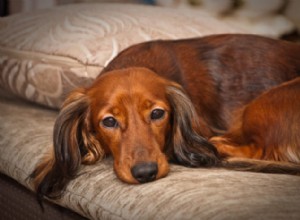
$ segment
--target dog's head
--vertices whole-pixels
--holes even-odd
[[[198,123],[198,117],[191,101],[181,86],[163,78],[148,69],[142,68],[129,68],[109,72],[99,76],[90,88],[75,90],[65,102],[54,127],[54,137],[55,163],[50,170],[59,169],[56,174],[60,172],[62,177],[67,174],[74,174],[81,163],[86,164],[91,164],[101,159],[106,155],[111,154],[114,159],[114,168],[118,177],[126,183],[145,183],[166,176],[169,170],[168,160],[171,159],[181,164],[189,166],[213,166],[219,161],[215,148],[207,142],[201,134],[201,129]],[[61,181],[58,177],[56,181]]]
[[[139,68],[137,69],[128,69],[111,72],[99,77],[91,88],[86,91],[86,95],[89,102],[89,119],[91,123],[90,130],[95,138],[99,143],[98,147],[93,151],[88,151],[82,162],[94,162],[94,151],[112,154],[114,161],[114,168],[117,175],[121,180],[130,183],[139,183],[148,182],[164,176],[168,173],[168,164],[166,156],[163,152],[165,147],[167,134],[170,130],[171,107],[168,102],[165,90],[165,81],[148,70]]]

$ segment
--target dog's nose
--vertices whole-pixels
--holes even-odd
[[[131,172],[134,178],[140,183],[144,183],[149,182],[155,180],[158,170],[158,168],[157,163],[153,162],[142,162],[144,163],[139,163],[132,167]]]

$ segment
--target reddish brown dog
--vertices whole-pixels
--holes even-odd
[[[90,87],[77,89],[66,100],[56,121],[54,129],[54,146],[53,153],[46,157],[32,174],[38,194],[53,197],[60,195],[68,181],[76,176],[80,164],[92,164],[110,154],[114,157],[114,170],[121,180],[128,183],[144,183],[164,177],[169,173],[169,160],[186,166],[199,167],[220,167],[265,172],[300,174],[300,45],[251,35],[216,35],[195,39],[147,42],[130,47],[119,54],[102,72]]]

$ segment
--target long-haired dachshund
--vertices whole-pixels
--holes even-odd
[[[164,177],[169,173],[169,161],[192,167],[224,167],[228,169],[278,173],[300,174],[300,46],[292,43],[251,35],[216,35],[193,39],[165,41],[160,40],[135,45],[121,52],[101,73],[89,88],[81,88],[71,93],[65,102],[59,114],[54,127],[54,147],[51,153],[44,158],[32,174],[38,195],[53,198],[60,195],[69,180],[75,177],[81,164],[92,164],[111,154],[114,159],[114,170],[119,179],[128,183],[145,183]]]

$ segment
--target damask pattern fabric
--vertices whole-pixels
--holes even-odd
[[[219,33],[241,33],[245,31],[227,25],[203,13],[150,6],[125,4],[105,4],[76,4],[57,7],[53,9],[41,10],[31,13],[18,14],[0,19],[0,86],[22,97],[40,104],[55,108],[59,108],[66,95],[76,87],[89,85],[93,79],[97,76],[106,64],[122,50],[131,45],[145,41],[156,39],[170,39],[187,38]]]

